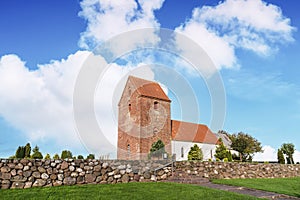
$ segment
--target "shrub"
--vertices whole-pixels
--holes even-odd
[[[42,159],[43,157],[42,153],[39,151],[39,147],[37,146],[35,146],[33,150],[33,155],[32,153],[31,158],[36,159]]]
[[[45,159],[51,159],[50,154],[48,152],[44,158]]]
[[[87,157],[87,159],[95,159],[95,155],[93,154],[89,154]]]
[[[67,150],[63,150],[61,154],[61,159],[72,158],[73,157],[71,151]]]
[[[201,149],[197,144],[194,144],[193,148],[192,146],[188,154],[188,160],[202,160],[203,158],[203,153]]]
[[[161,142],[163,141],[159,139],[158,141],[153,143],[151,147],[150,152],[148,157],[151,159],[153,157],[159,158],[163,156],[162,155],[166,152],[165,150],[165,146],[163,142]]]
[[[53,157],[53,159],[57,160],[60,159],[59,155],[57,154],[56,153]]]

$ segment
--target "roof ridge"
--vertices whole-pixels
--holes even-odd
[[[190,122],[179,120],[175,120],[171,119],[171,121],[175,121],[180,122],[191,124],[200,125],[204,126],[208,128],[209,127],[205,124],[197,123]]]

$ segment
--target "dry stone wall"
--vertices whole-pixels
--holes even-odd
[[[160,180],[165,179],[171,175],[171,167],[164,167],[155,175],[154,169],[160,168],[162,166],[167,163],[162,161],[158,162],[148,161],[110,161],[88,160],[75,160],[71,159],[65,160],[30,160],[24,159],[20,160],[2,159],[0,162],[0,189],[17,188],[24,188],[50,186],[70,185],[81,184],[102,184],[136,182],[143,182]]]
[[[139,182],[162,181],[170,178],[172,174],[172,168],[164,165],[170,161],[125,161],[113,160],[109,161],[89,160],[75,160],[71,159],[65,160],[32,160],[24,159],[20,160],[14,159],[0,159],[0,189],[17,188],[43,187],[48,186],[72,185],[79,184],[111,184],[116,183]],[[217,162],[193,162],[183,161],[174,163],[175,167],[174,178],[197,177],[210,179],[215,178],[219,179],[224,178],[265,178],[288,177],[300,177],[300,165],[263,164],[227,162],[229,163]]]
[[[293,165],[275,164],[250,163],[225,162],[192,162],[185,161],[181,162],[176,162],[176,176],[181,177],[200,177],[212,179],[222,179],[226,178],[230,179],[235,178],[274,178],[295,177],[300,176],[300,165],[298,164]]]

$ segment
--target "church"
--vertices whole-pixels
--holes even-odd
[[[211,131],[206,125],[186,122],[175,120],[171,120],[171,116],[170,111],[171,101],[157,82],[150,81],[132,76],[129,76],[118,105],[118,147],[117,158],[121,160],[144,160],[148,158],[152,144],[160,140],[164,143],[166,151],[168,155],[175,155],[176,160],[187,160],[190,148],[196,144],[201,148],[204,160],[213,159],[216,147],[218,143],[218,136]]]

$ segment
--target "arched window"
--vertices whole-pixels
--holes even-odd
[[[130,97],[132,92],[130,86],[128,89],[128,94]]]
[[[184,158],[184,149],[185,148],[181,147],[181,157]]]
[[[153,133],[154,135],[158,133],[158,129],[155,127],[154,126]]]
[[[128,107],[129,113],[131,110],[131,104],[129,102]]]
[[[158,108],[158,102],[156,100],[154,103],[154,109],[157,110]]]
[[[130,155],[130,144],[128,144],[127,147],[127,152],[129,158]]]

